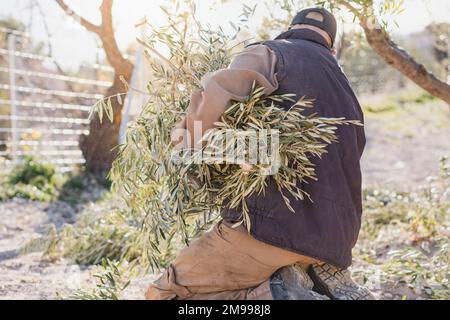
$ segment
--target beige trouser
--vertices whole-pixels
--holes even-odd
[[[224,222],[219,222],[212,230],[193,242],[190,246],[182,250],[176,259],[164,272],[162,276],[149,287],[146,296],[147,300],[166,300],[170,299],[191,300],[268,300],[272,299],[269,283],[271,275],[280,268],[297,263],[305,266],[319,262],[311,258],[269,245],[253,238],[243,228],[233,229]]]

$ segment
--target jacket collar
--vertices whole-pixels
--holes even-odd
[[[326,47],[327,49],[331,49],[326,40],[318,33],[312,30],[306,29],[292,29],[282,33],[274,39],[276,40],[285,39],[298,39],[311,41],[319,44]]]

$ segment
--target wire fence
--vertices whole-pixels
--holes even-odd
[[[0,42],[0,171],[8,171],[13,166],[22,162],[25,157],[32,156],[46,162],[54,164],[60,172],[68,172],[74,170],[85,163],[79,144],[80,136],[89,134],[89,112],[93,104],[98,100],[103,98],[103,93],[112,83],[112,67],[97,63],[84,68],[92,69],[97,76],[87,75],[70,75],[62,74],[59,69],[48,67],[52,64],[56,66],[57,62],[54,57],[37,54],[26,51],[26,46],[21,46],[22,42],[29,37],[28,33],[0,27],[0,33],[5,33],[7,41]]]

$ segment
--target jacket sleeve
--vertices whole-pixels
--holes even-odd
[[[254,80],[261,86],[265,88],[265,93],[270,94],[278,88],[278,82],[276,76],[276,56],[271,49],[266,46],[260,44],[258,45],[250,46],[240,53],[236,55],[228,68],[209,73],[204,76],[201,81],[203,89],[194,91],[192,95],[186,115],[182,121],[177,124],[176,129],[186,129],[183,139],[184,141],[180,144],[180,135],[177,135],[177,139],[172,138],[172,142],[176,144],[176,148],[196,148],[202,145],[198,142],[202,137],[204,132],[214,127],[214,123],[218,121],[223,113],[231,104],[231,100],[244,101],[249,95]]]

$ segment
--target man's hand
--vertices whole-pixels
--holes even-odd
[[[250,172],[252,169],[254,167],[248,164],[240,164],[240,168],[244,171],[246,172]]]

